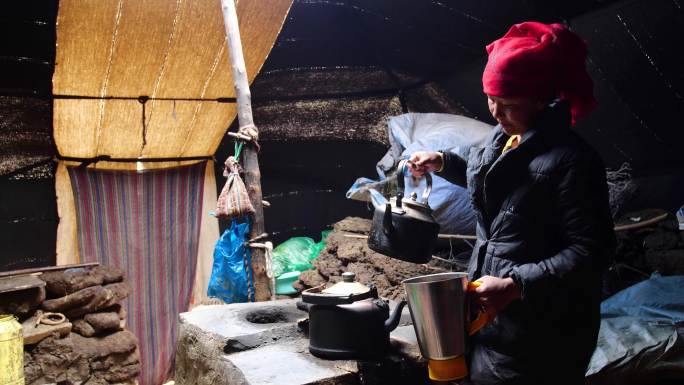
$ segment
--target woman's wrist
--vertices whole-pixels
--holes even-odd
[[[513,300],[522,298],[521,297],[521,289],[514,279],[510,277],[504,278],[506,282],[507,291],[509,292],[511,297]]]

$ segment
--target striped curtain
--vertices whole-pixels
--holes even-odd
[[[178,314],[188,309],[196,267],[204,179],[206,162],[190,166],[141,172],[99,170],[70,167],[69,172],[75,199],[80,254],[84,262],[93,262],[120,267],[125,271],[133,290],[132,296],[124,302],[128,315],[127,326],[139,338],[142,367],[140,385],[160,385],[168,378],[173,368]]]

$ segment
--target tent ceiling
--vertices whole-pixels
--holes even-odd
[[[419,81],[435,81],[459,104],[475,118],[491,122],[480,80],[486,58],[484,46],[504,33],[511,24],[527,20],[566,23],[587,40],[590,53],[588,67],[595,84],[595,93],[599,101],[599,108],[576,128],[599,150],[609,166],[614,167],[628,161],[639,174],[652,173],[668,167],[679,167],[684,162],[678,145],[684,141],[684,130],[680,129],[678,114],[684,109],[684,75],[680,69],[684,66],[684,54],[679,48],[684,35],[679,27],[684,21],[681,0],[612,0],[554,1],[532,0],[490,1],[472,0],[456,1],[434,0],[349,0],[337,1],[315,0],[296,0],[280,35],[254,86],[254,99],[268,99],[281,93],[277,74],[291,72],[321,72],[321,68],[334,69],[345,67],[365,72],[379,69],[390,75],[409,74],[409,81],[399,81],[396,87],[405,87]],[[330,94],[353,91],[347,81],[336,90],[328,86]],[[276,88],[261,87],[262,81]],[[358,91],[369,90],[365,84]],[[292,75],[279,75],[288,80]]]
[[[235,103],[219,103],[213,99],[235,97],[219,0],[106,0],[96,1],[60,0],[57,18],[57,47],[53,80],[54,108],[53,121],[55,142],[60,155],[87,158],[105,155],[122,158],[203,156],[213,154],[235,114]],[[271,48],[291,4],[291,0],[240,1],[237,7],[248,75],[251,80],[257,73]],[[145,104],[136,99],[141,95],[151,97]],[[177,99],[203,99],[203,101],[190,101]]]
[[[684,55],[678,48],[683,36],[678,27],[684,19],[680,0],[589,0],[567,1],[525,0],[498,1],[466,0],[455,1],[437,0],[295,0],[282,30],[254,85],[254,98],[264,100],[301,91],[298,70],[316,67],[319,72],[338,67],[361,68],[365,73],[390,70],[399,74],[410,74],[404,84],[424,80],[441,80],[450,97],[481,119],[487,119],[486,107],[483,103],[479,79],[484,61],[484,45],[504,32],[509,25],[527,19],[535,19],[547,22],[566,22],[588,40],[591,53],[589,65],[601,106],[581,128],[587,137],[613,166],[628,161],[647,172],[673,162],[682,162],[677,145],[684,140],[684,130],[680,130],[676,115],[684,106],[684,78],[680,69],[684,64]],[[26,0],[0,3],[0,27],[8,38],[0,46],[0,90],[5,95],[51,95],[57,0]],[[141,107],[130,101],[131,111],[121,115],[134,122],[122,132],[140,139],[130,147],[140,153]],[[165,134],[156,127],[159,117],[174,111],[158,102],[148,113],[151,141]],[[151,94],[155,88],[146,76],[130,75],[112,67],[110,79],[134,78],[131,83],[145,84],[146,90],[133,92],[133,96]],[[336,91],[332,76],[324,92],[361,92],[373,89],[351,77],[354,81],[346,82]],[[112,120],[119,102],[104,102],[111,113],[104,115],[103,122]],[[127,45],[147,44],[151,33],[159,28],[150,26],[141,39]],[[197,106],[176,104],[176,117],[181,108],[194,114]],[[377,75],[377,88],[386,88],[390,79]],[[0,135],[13,135],[16,127],[0,127]],[[170,2],[165,7],[188,6],[190,1]],[[180,123],[169,124],[171,133],[180,132]],[[122,21],[126,20],[128,1],[123,1]],[[103,132],[102,143],[109,143],[112,136]],[[156,92],[171,92],[160,83]],[[153,1],[136,1],[137,5],[157,3]],[[274,77],[277,72],[284,74],[281,82]],[[220,87],[206,87],[207,95]],[[184,145],[178,144],[173,151],[181,151]],[[245,3],[273,3],[268,0]],[[140,60],[152,60],[145,53]],[[197,136],[189,131],[191,142]],[[92,117],[79,116],[84,122]],[[195,83],[187,88],[196,91]],[[200,107],[200,115],[208,109]],[[23,131],[34,129],[25,125]],[[113,84],[106,90],[111,94]]]
[[[386,66],[405,70],[433,78],[452,72],[461,65],[469,63],[483,55],[484,45],[504,33],[510,24],[526,19],[536,19],[548,22],[566,20],[611,2],[592,0],[552,2],[541,0],[483,1],[411,0],[347,0],[343,1],[301,0],[295,2],[264,70],[292,68],[303,66]]]

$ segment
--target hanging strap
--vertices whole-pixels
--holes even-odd
[[[234,157],[236,162],[239,163],[240,157],[241,152],[244,145],[244,142],[240,141],[235,141],[234,144]]]

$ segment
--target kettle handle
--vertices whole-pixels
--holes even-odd
[[[494,314],[489,311],[478,310],[477,316],[474,320],[469,323],[467,330],[469,336],[474,334],[477,332],[493,320]],[[467,287],[467,291],[473,291],[482,284],[480,281],[474,281],[468,283]]]
[[[406,159],[398,163],[397,182],[398,187],[397,194],[397,200],[398,204],[403,197],[405,186],[404,178],[405,174],[405,169],[408,164],[414,164],[410,160]],[[426,180],[426,188],[423,193],[422,198],[422,203],[428,204],[428,199],[432,189],[432,178],[430,173],[425,173],[424,176]]]
[[[383,231],[385,235],[390,236],[392,235],[394,229],[392,221],[392,207],[390,203],[387,203],[386,205],[382,223]],[[400,200],[402,198],[398,198],[398,203]],[[398,204],[399,208],[400,206],[399,202]]]

